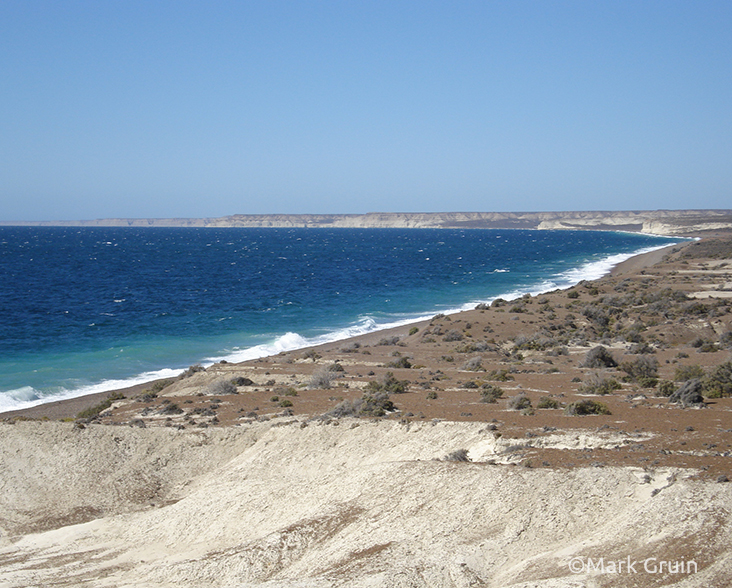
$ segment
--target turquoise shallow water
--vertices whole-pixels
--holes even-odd
[[[210,363],[221,359],[242,360],[337,339],[474,306],[477,302],[567,287],[583,279],[595,279],[632,254],[670,244],[678,240],[636,234],[587,231],[332,229],[64,228],[0,227],[0,411],[103,390],[176,373],[192,363]]]

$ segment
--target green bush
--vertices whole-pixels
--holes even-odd
[[[674,377],[674,381],[680,382],[689,380],[694,379],[698,379],[703,378],[705,373],[702,367],[698,365],[691,365],[689,366],[680,366],[676,367]]]
[[[544,351],[556,346],[559,343],[552,337],[540,331],[529,336],[525,335],[518,335],[514,340],[514,349],[519,350],[527,350]]]
[[[556,399],[546,396],[539,399],[537,406],[538,409],[557,409],[560,407],[559,403]]]
[[[655,388],[658,383],[658,379],[654,377],[642,376],[636,380],[638,385],[642,388]]]
[[[481,402],[486,403],[496,403],[503,395],[503,390],[495,385],[489,384],[483,384],[481,395]]]
[[[438,397],[437,393],[435,391],[431,391],[426,395],[426,399],[431,400],[437,399]]]
[[[565,414],[572,416],[601,415],[610,415],[611,413],[608,407],[603,403],[592,400],[586,399],[569,404],[565,410]]]
[[[379,417],[383,416],[388,412],[393,412],[396,408],[386,392],[366,392],[361,398],[352,401],[346,400],[337,405],[334,409],[327,413],[327,416],[339,417],[352,416],[358,417],[367,416]]]
[[[669,397],[676,391],[676,387],[673,382],[664,380],[659,382],[658,387],[658,391],[659,395],[665,397]]]
[[[718,398],[732,396],[732,362],[728,361],[715,367],[707,376],[702,379],[703,394],[709,398]]]
[[[295,397],[299,395],[296,389],[290,386],[285,387],[277,387],[274,391],[277,395],[282,396]]]
[[[153,383],[149,390],[145,390],[150,392],[153,394],[157,394],[175,381],[172,379],[163,379],[165,380],[160,380]]]
[[[82,419],[91,419],[97,417],[102,412],[110,407],[114,402],[126,398],[121,392],[113,392],[106,399],[94,406],[80,411],[75,418]]]
[[[507,370],[503,369],[501,370],[493,370],[487,374],[486,379],[493,381],[497,381],[504,382],[516,380]]]
[[[398,394],[405,393],[409,382],[405,380],[397,380],[392,372],[387,372],[381,380],[382,381],[372,381],[367,384],[365,388],[368,392],[384,392],[388,394]]]
[[[409,335],[411,336],[417,333],[420,330],[416,327],[412,327],[409,331]]]

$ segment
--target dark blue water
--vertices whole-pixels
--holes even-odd
[[[633,253],[675,242],[669,239],[623,233],[573,231],[338,229],[58,228],[0,227],[0,410],[100,390],[172,373],[194,363],[223,359],[240,360],[348,336],[444,312],[473,306],[476,302],[569,286],[582,279],[594,279]]]

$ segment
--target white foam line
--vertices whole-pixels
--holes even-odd
[[[51,394],[40,396],[38,391],[29,386],[4,392],[0,396],[0,412],[19,410],[53,402],[104,392],[125,388],[163,378],[177,377],[183,370],[165,368],[157,371],[146,372],[130,378],[107,380],[73,389],[61,389],[57,392]]]

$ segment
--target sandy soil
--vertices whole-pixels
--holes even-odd
[[[639,359],[657,366],[657,379],[673,388],[681,371],[708,374],[731,359],[732,301],[723,297],[732,278],[732,240],[724,236],[641,256],[622,264],[608,277],[570,289],[493,305],[388,331],[241,364],[221,363],[176,380],[130,389],[96,418],[57,423],[100,399],[88,399],[4,415],[0,430],[0,586],[453,586],[732,586],[731,503],[732,397],[706,398],[703,405],[687,406],[669,401],[652,382],[631,378],[623,368]],[[692,573],[571,573],[571,558],[587,558],[692,561],[698,566]],[[401,387],[388,396],[396,410],[349,416],[369,392],[386,382],[388,372]],[[570,417],[565,407],[586,398],[605,404],[610,414]],[[584,367],[589,352],[602,344],[620,366]],[[588,394],[587,385],[602,378],[615,380],[620,387],[603,396]],[[517,396],[527,396],[532,407],[522,410],[510,409]],[[483,401],[491,385],[501,390],[495,403]]]

